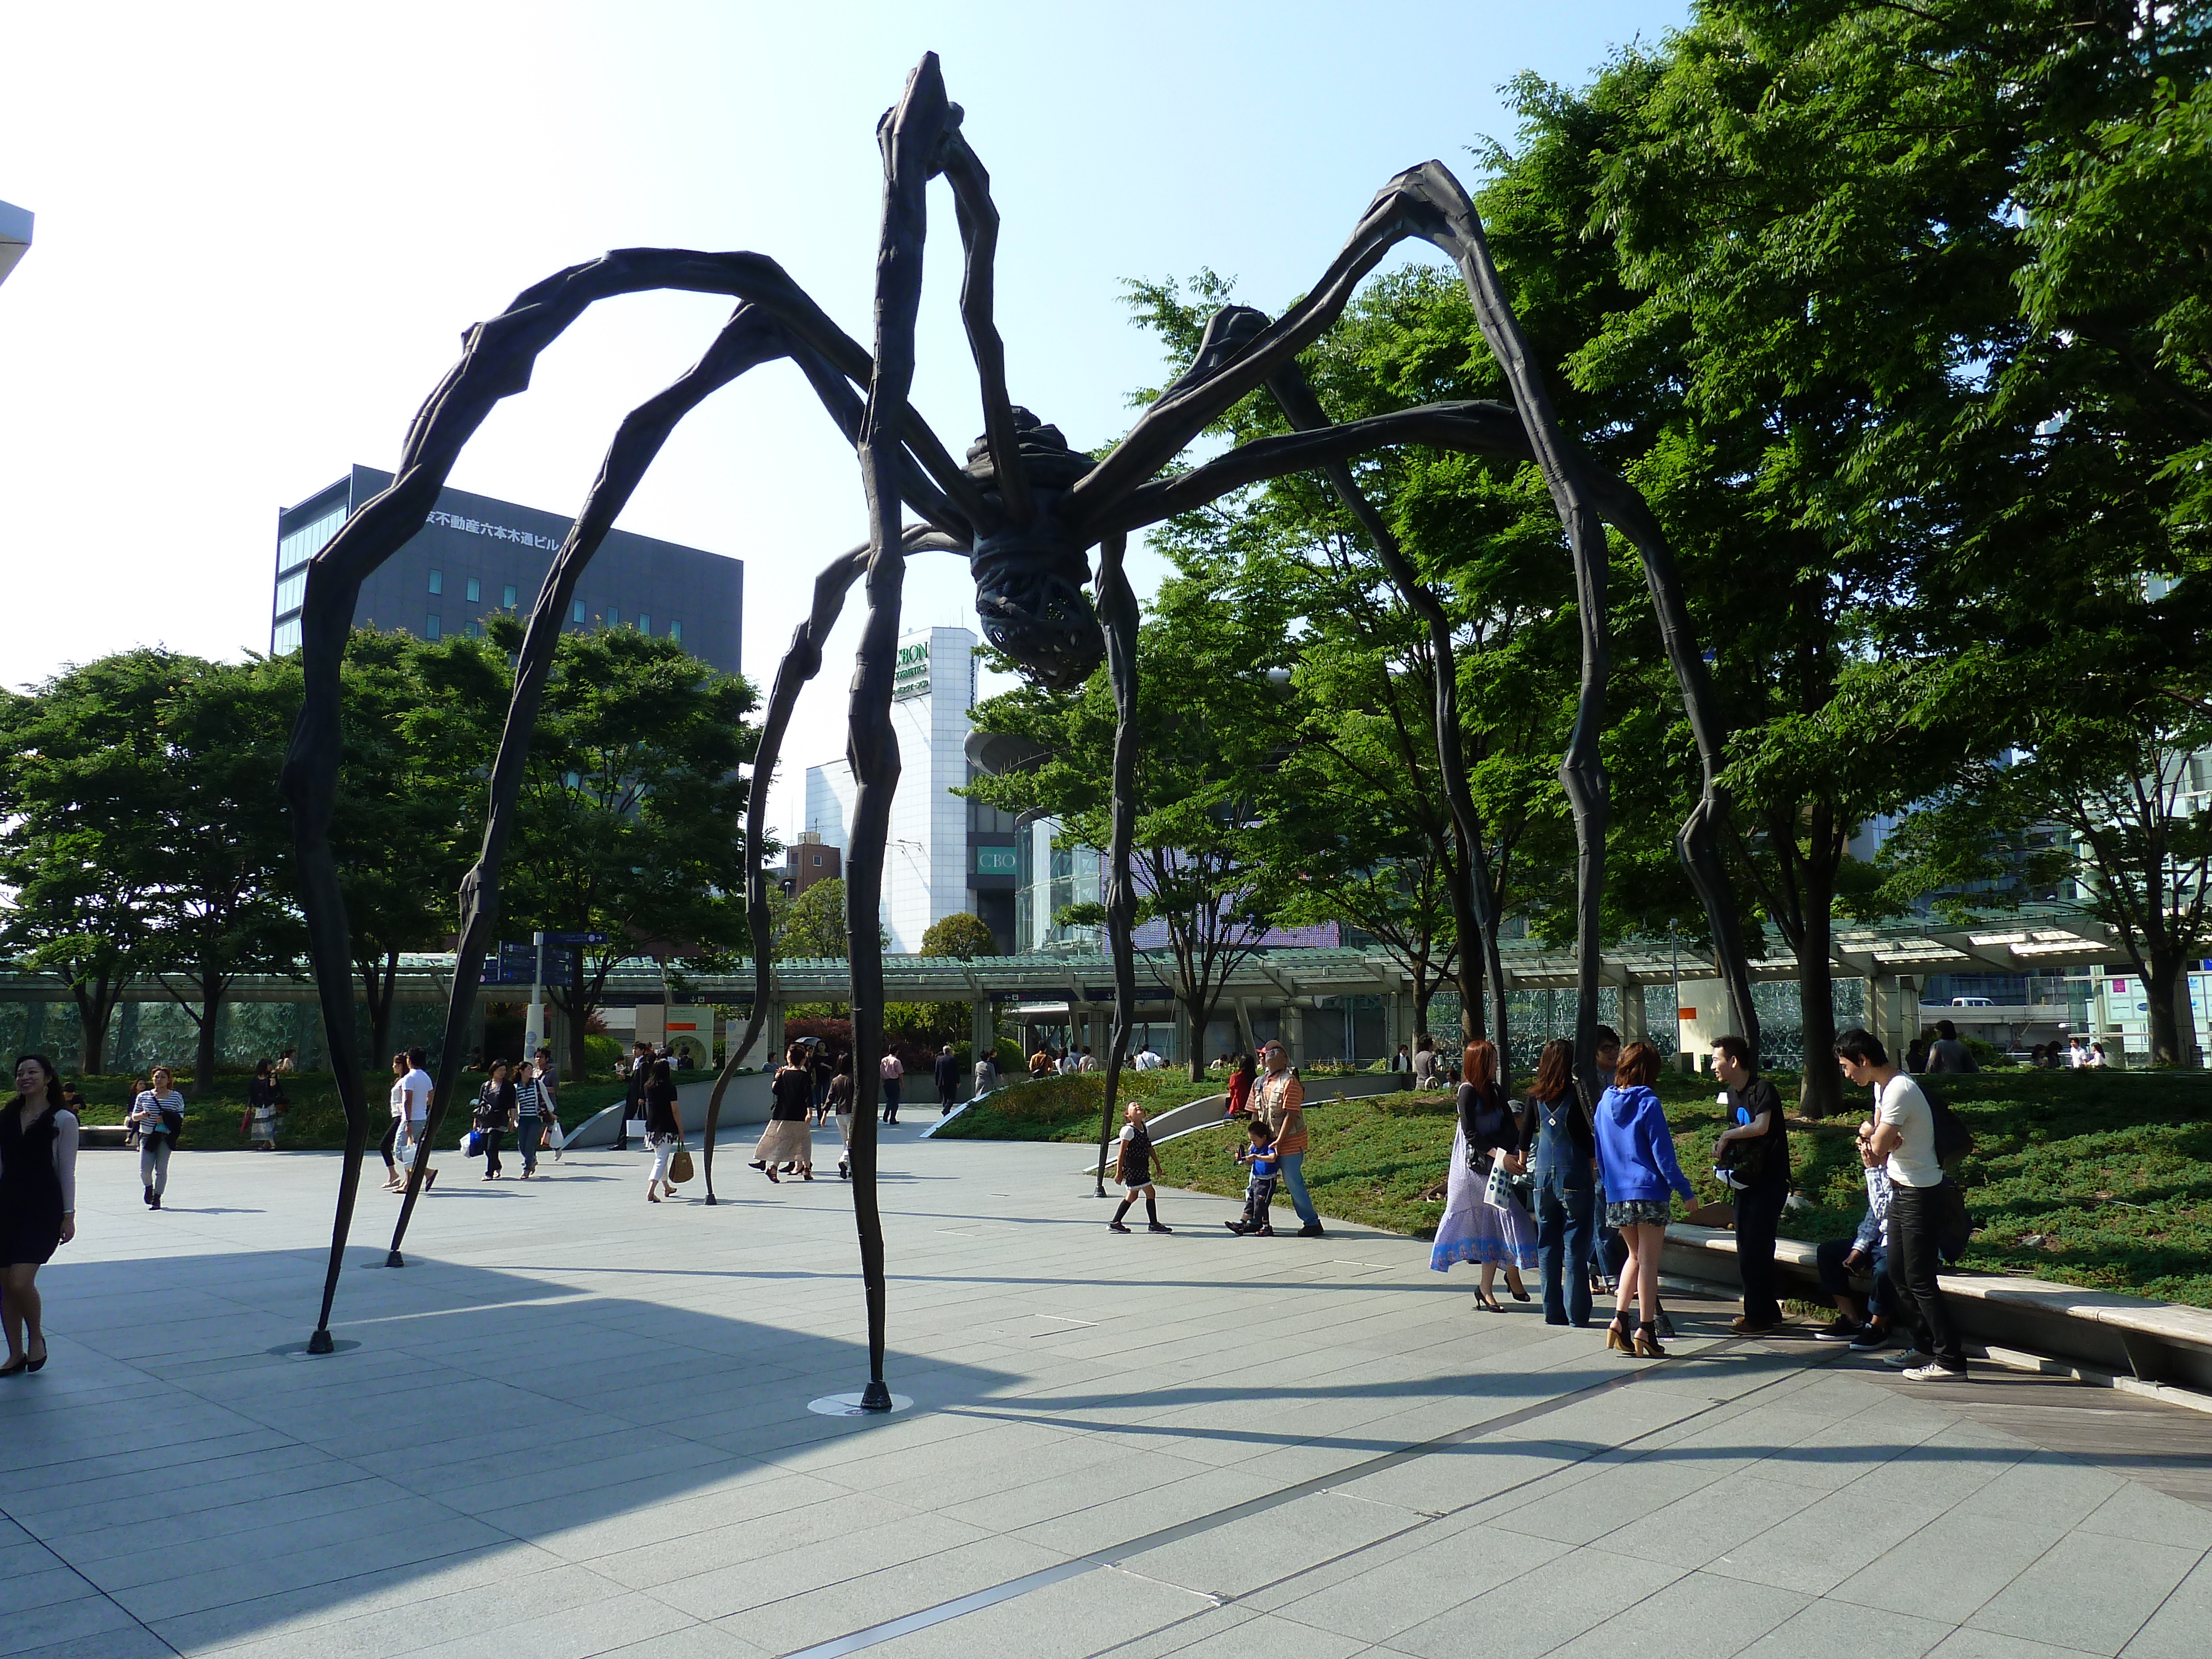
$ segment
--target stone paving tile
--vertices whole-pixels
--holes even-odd
[[[191,1155],[175,1213],[139,1215],[120,1160],[88,1169],[84,1234],[54,1273],[55,1388],[0,1395],[0,1607],[55,1594],[55,1562],[69,1563],[73,1594],[0,1620],[0,1645],[125,1659],[161,1638],[187,1653],[704,1658],[787,1652],[1093,1552],[1117,1560],[873,1648],[889,1659],[1316,1654],[1328,1659],[1652,1653],[2029,1655],[2036,1642],[2158,1659],[2197,1658],[2212,1613],[2209,1513],[1975,1421],[1805,1341],[1735,1342],[1719,1305],[1678,1297],[1676,1358],[1650,1367],[1605,1354],[1599,1333],[1546,1328],[1530,1308],[1474,1316],[1466,1279],[1428,1273],[1425,1247],[1355,1229],[1265,1251],[1211,1232],[1218,1201],[1170,1194],[1178,1235],[1113,1253],[1067,1147],[915,1147],[903,1127],[886,1137],[894,1384],[918,1406],[888,1420],[824,1418],[807,1401],[858,1385],[862,1340],[846,1190],[731,1182],[728,1205],[642,1209],[639,1159],[581,1156],[542,1188],[463,1186],[419,1212],[405,1273],[379,1271],[386,1212],[366,1217],[340,1292],[336,1361],[289,1359],[321,1285],[330,1158]],[[178,1540],[149,1574],[130,1528],[152,1522]],[[1130,1541],[1190,1522],[1200,1529],[1139,1555]],[[119,1408],[147,1428],[124,1446],[106,1426]],[[606,1353],[626,1355],[617,1396],[607,1389]]]
[[[1738,1659],[1920,1659],[1950,1634],[1954,1627],[1942,1623],[1834,1601],[1815,1600],[1741,1651]]]
[[[1505,1583],[1390,1638],[1393,1647],[1423,1659],[1464,1659],[1474,1654],[1486,1659],[1534,1659],[1653,1595],[1683,1575],[1677,1569],[1584,1548],[1556,1558]]]
[[[2049,1642],[2092,1653],[2118,1655],[2203,1557],[2203,1550],[2078,1532],[2060,1539],[2025,1571],[1965,1622],[1972,1629]]]
[[[1375,1551],[1334,1565],[1340,1571],[1307,1573],[1257,1600],[1291,1620],[1370,1642],[1391,1639],[1568,1553],[1569,1547],[1479,1526],[1427,1542],[1428,1528],[1401,1541],[1404,1552],[1378,1561]]]
[[[1608,1659],[1628,1652],[1656,1659],[1726,1659],[1790,1620],[1809,1604],[1809,1598],[1793,1592],[1692,1572],[1668,1583],[1643,1601],[1552,1650],[1558,1659]]]

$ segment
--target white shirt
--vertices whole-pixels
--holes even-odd
[[[1134,1059],[1134,1067],[1139,1071],[1147,1071],[1159,1068],[1163,1063],[1161,1057],[1147,1047],[1138,1053]]]
[[[2066,1058],[2069,1068],[2081,1069],[2088,1060],[2088,1051],[2077,1045],[2072,1045],[2067,1051]]]
[[[1935,1154],[1933,1116],[1926,1098],[1917,1082],[1901,1072],[1881,1089],[1876,1110],[1877,1123],[1896,1127],[1901,1138],[1887,1159],[1887,1171],[1892,1182],[1916,1188],[1932,1188],[1941,1183],[1944,1173]]]
[[[401,1088],[412,1093],[407,1109],[410,1119],[416,1121],[422,1121],[427,1118],[433,1080],[426,1072],[418,1067],[411,1069],[399,1080]]]
[[[404,1108],[404,1082],[396,1078],[391,1089],[389,1098],[391,1115],[395,1121],[403,1117]]]

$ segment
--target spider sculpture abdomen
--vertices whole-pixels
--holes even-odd
[[[1097,616],[1084,590],[1091,579],[1088,559],[1060,513],[1070,488],[1096,465],[1091,458],[1070,449],[1057,427],[1040,422],[1026,408],[1012,408],[1020,461],[1036,508],[1025,526],[1012,524],[974,538],[969,570],[976,589],[976,608],[985,638],[1018,663],[1028,678],[1053,689],[1067,690],[1083,684],[1103,660],[1103,645]],[[983,486],[987,499],[1003,506],[988,435],[968,450],[966,471]]]

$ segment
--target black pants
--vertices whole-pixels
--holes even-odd
[[[882,1102],[881,1120],[884,1124],[895,1124],[900,1103],[900,1079],[883,1079],[881,1082]]]
[[[485,1173],[489,1176],[496,1176],[501,1172],[500,1152],[502,1129],[498,1127],[482,1129],[485,1162]]]
[[[399,1129],[400,1120],[395,1116],[391,1121],[378,1149],[388,1171],[396,1173],[395,1147]]]
[[[1897,1294],[1899,1316],[1914,1334],[1917,1347],[1949,1366],[1965,1367],[1961,1340],[1938,1285],[1939,1261],[1937,1236],[1947,1204],[1942,1187],[1915,1188],[1894,1182],[1888,1218],[1888,1270]]]
[[[1735,1231],[1740,1273],[1743,1293],[1743,1317],[1752,1324],[1777,1323],[1782,1317],[1775,1253],[1778,1224],[1788,1194],[1787,1182],[1777,1182],[1755,1186],[1735,1195]]]

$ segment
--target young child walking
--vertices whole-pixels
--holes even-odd
[[[1249,1144],[1237,1152],[1237,1161],[1249,1165],[1244,1212],[1241,1219],[1224,1222],[1224,1225],[1234,1233],[1244,1236],[1274,1237],[1270,1218],[1270,1206],[1276,1189],[1281,1161],[1273,1146],[1273,1130],[1264,1121],[1255,1116],[1249,1125]]]
[[[1116,1178],[1124,1189],[1124,1198],[1109,1224],[1111,1231],[1125,1234],[1130,1232],[1123,1219],[1140,1193],[1144,1199],[1149,1219],[1148,1232],[1170,1234],[1173,1229],[1160,1223],[1152,1178],[1157,1153],[1146,1127],[1146,1115],[1141,1105],[1131,1101],[1125,1108],[1125,1124],[1120,1137]]]

